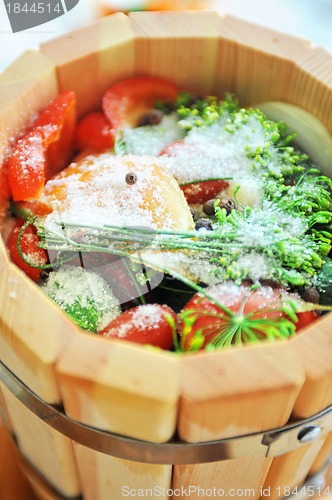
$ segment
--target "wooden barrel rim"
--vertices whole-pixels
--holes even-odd
[[[258,455],[263,456],[279,456],[297,448],[307,442],[323,436],[332,430],[332,405],[312,417],[294,422],[285,426],[267,432],[255,433],[242,436],[206,442],[192,443],[187,443],[176,440],[165,443],[155,443],[138,440],[100,430],[80,423],[66,416],[64,412],[57,408],[46,403],[21,382],[4,364],[0,362],[0,379],[18,400],[36,415],[53,428],[78,443],[108,455],[128,460],[153,464],[192,464],[213,462],[246,456]]]

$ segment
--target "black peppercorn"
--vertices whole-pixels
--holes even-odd
[[[201,229],[205,229],[210,231],[214,229],[213,228],[210,220],[205,218],[201,218],[196,221],[195,228],[197,230]]]
[[[140,116],[140,117],[137,124],[138,127],[150,125],[155,125],[159,124],[162,120],[163,116],[163,114],[160,110],[156,109],[152,109],[152,110]]]
[[[215,213],[214,205],[216,201],[216,199],[211,199],[207,201],[203,204],[203,210],[206,215],[214,215]]]
[[[314,287],[309,287],[305,289],[302,294],[302,299],[307,302],[317,304],[319,303],[320,298],[318,290]]]
[[[125,181],[128,185],[132,185],[136,183],[137,181],[137,175],[133,172],[128,172],[125,177]]]
[[[220,200],[219,206],[222,210],[223,207],[226,211],[227,215],[229,215],[234,208],[235,210],[236,206],[235,201],[231,198],[225,197]]]

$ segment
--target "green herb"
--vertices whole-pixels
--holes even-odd
[[[66,267],[50,274],[46,283],[41,289],[84,330],[96,333],[104,327],[115,317],[119,314],[120,310],[118,302],[106,282],[98,275],[90,271],[86,271],[80,267]]]
[[[127,154],[127,144],[124,138],[123,133],[121,130],[116,133],[114,147],[114,154],[118,156],[123,156]]]
[[[207,336],[213,335],[213,339],[206,347],[207,350],[213,350],[232,345],[241,345],[247,343],[256,343],[260,340],[271,340],[286,338],[295,334],[295,325],[289,320],[285,318],[274,319],[268,318],[257,318],[257,311],[245,315],[239,314],[234,314],[229,308],[223,307],[223,314],[219,314],[197,309],[187,310],[179,315],[184,324],[181,342],[182,350],[191,351],[199,350],[202,346]],[[193,327],[197,319],[202,317],[211,318],[213,322],[202,328],[195,331],[195,335],[190,341],[190,347],[185,349],[184,346],[187,336],[191,333]],[[259,311],[262,315],[269,313],[269,309],[266,308]]]

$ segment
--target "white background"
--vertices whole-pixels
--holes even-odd
[[[225,13],[229,13],[272,28],[311,40],[316,45],[320,45],[332,52],[332,0],[205,0],[210,9]],[[12,34],[9,22],[4,5],[3,0],[0,0],[0,72],[4,69],[7,65],[21,53],[28,48],[37,48],[40,42],[54,38],[62,33],[80,27],[96,17],[96,5],[100,2],[118,7],[141,6],[149,0],[80,0],[77,6],[66,14],[46,24],[18,33]],[[177,5],[181,5],[181,0],[176,0]]]

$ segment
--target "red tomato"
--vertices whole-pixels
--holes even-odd
[[[200,204],[204,203],[209,200],[217,197],[220,192],[228,187],[229,183],[223,180],[212,180],[204,182],[180,186],[184,194],[186,199],[189,204]]]
[[[46,180],[47,180],[64,167],[69,160],[72,152],[73,137],[76,120],[76,100],[73,92],[63,92],[42,111],[33,126],[32,130],[19,140],[8,163],[8,180],[14,201],[26,200],[32,198],[38,198],[41,193]]]
[[[83,117],[78,123],[75,134],[75,144],[80,149],[90,148],[96,151],[102,151],[113,147],[114,143],[115,133],[105,115],[101,112],[93,112]]]
[[[115,130],[122,129],[126,127],[135,127],[139,122],[139,118],[144,114],[154,108],[156,101],[174,102],[180,90],[178,86],[171,82],[163,78],[151,76],[143,76],[139,77],[134,77],[123,80],[113,85],[105,92],[102,102],[102,107],[106,117],[112,125]]]
[[[298,322],[297,320],[296,326],[296,330],[299,331],[311,324],[314,321],[318,318],[318,314],[313,311],[303,311],[305,312],[297,313]]]
[[[18,239],[21,229],[25,222],[21,219],[17,219],[7,239],[6,243],[11,261],[15,264],[28,276],[34,281],[36,282],[40,280],[41,270],[37,268],[32,267],[23,260],[18,250]],[[39,247],[38,244],[40,240],[33,225],[29,225],[25,230],[20,240],[21,250],[28,260],[39,265],[44,265],[48,263],[48,258],[46,250]]]
[[[74,92],[70,91],[64,91],[55,98],[40,114],[34,124],[33,128],[41,128],[44,136],[44,145],[46,157],[46,169],[45,176],[47,181],[67,164],[71,157],[73,146],[73,141],[77,118],[76,105],[76,98]]]
[[[0,167],[0,206],[6,205],[9,200],[10,200],[11,194],[8,178],[8,162],[6,162],[1,166]]]
[[[229,182],[226,180],[209,180],[203,182],[187,184],[180,186],[184,194],[186,199],[189,204],[202,204],[209,200],[217,197],[220,192],[229,186]],[[165,147],[160,154],[170,156],[176,158],[178,152],[183,148],[193,150],[197,147],[193,144],[189,144],[182,140],[177,140]],[[198,178],[203,175],[200,171],[197,175]]]
[[[38,130],[33,130],[20,139],[18,142],[8,163],[8,180],[12,195],[14,201],[23,200],[31,198],[38,198],[42,192],[45,182],[45,158],[42,132]]]
[[[199,348],[203,348],[212,342],[217,348],[221,333],[224,340],[227,333],[234,337],[228,343],[235,343],[236,328],[239,336],[242,330],[245,334],[249,330],[258,338],[267,338],[268,326],[264,320],[271,320],[274,327],[278,327],[278,322],[283,318],[291,320],[282,309],[285,299],[292,300],[292,295],[280,289],[274,289],[270,287],[263,287],[253,290],[246,286],[239,286],[229,283],[224,283],[207,289],[206,292],[223,306],[236,315],[231,316],[219,306],[203,295],[197,294],[187,303],[181,314],[183,319],[182,332],[182,343],[185,350],[191,350],[195,342],[199,341]],[[318,317],[314,311],[296,313],[298,319],[295,325],[297,331],[313,322]]]
[[[173,318],[176,324],[176,315],[168,306],[157,304],[147,304],[135,307],[124,312],[116,318],[103,330],[99,334],[105,337],[112,339],[120,339],[142,344],[149,344],[167,350],[171,349],[173,344],[173,339],[172,328],[166,318],[167,315]]]

